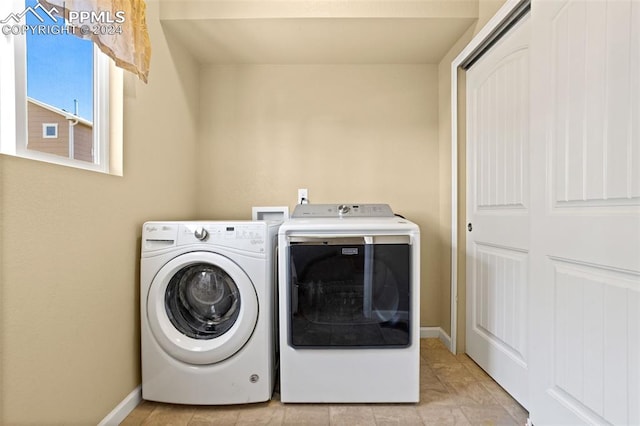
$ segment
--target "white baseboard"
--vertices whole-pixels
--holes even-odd
[[[420,330],[420,338],[439,338],[440,334],[443,330],[439,327],[421,327]]]
[[[142,394],[141,385],[139,385],[118,404],[97,426],[117,426],[137,407],[142,400]]]
[[[420,327],[420,338],[436,338],[440,339],[447,348],[451,351],[451,337],[447,334],[444,331],[441,327]]]

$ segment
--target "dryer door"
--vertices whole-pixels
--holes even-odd
[[[249,277],[236,263],[221,255],[209,252],[193,252],[181,255],[171,260],[160,269],[151,284],[146,302],[146,312],[151,330],[156,340],[163,349],[174,358],[187,363],[200,365],[217,363],[230,357],[243,347],[252,335],[258,316],[258,301],[256,292]]]
[[[297,349],[314,348],[403,348],[412,345],[411,331],[416,325],[411,324],[412,282],[410,237],[405,235],[395,236],[341,237],[291,237],[289,243],[289,290],[289,345]]]

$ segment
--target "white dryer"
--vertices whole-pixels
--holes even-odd
[[[141,272],[141,335],[142,399],[170,403],[211,405],[248,403],[266,401],[272,397],[277,366],[275,314],[276,283],[275,252],[279,222],[240,221],[236,222],[146,222],[142,229]]]
[[[305,205],[297,206],[291,218],[283,223],[279,231],[279,267],[280,389],[282,402],[321,403],[417,402],[419,398],[419,348],[420,238],[418,225],[394,215],[388,205]]]

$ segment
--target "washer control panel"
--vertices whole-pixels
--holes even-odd
[[[267,226],[264,222],[241,221],[235,222],[181,222],[177,223],[165,222],[147,222],[143,227],[142,237],[143,251],[153,251],[178,246],[196,244],[207,244],[260,253],[266,252],[267,242]]]
[[[388,204],[298,204],[295,208],[291,217],[294,218],[341,218],[356,217],[360,218],[367,217],[394,217],[393,212]]]

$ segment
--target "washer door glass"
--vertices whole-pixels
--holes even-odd
[[[178,330],[187,336],[196,339],[209,340],[220,336],[229,330],[237,320],[241,305],[240,293],[237,286],[229,274],[219,267],[211,264],[203,263],[197,263],[183,268],[170,279],[165,295],[165,307],[170,321]]]
[[[155,276],[146,295],[143,295],[148,324],[156,341],[165,352],[174,358],[187,363],[200,365],[217,363],[231,357],[244,346],[251,337],[258,319],[258,299],[254,286],[247,274],[232,260],[220,254],[209,252],[193,252],[180,255],[166,263]]]

